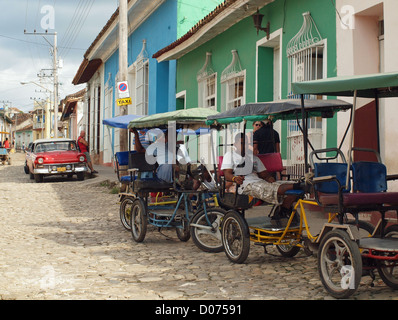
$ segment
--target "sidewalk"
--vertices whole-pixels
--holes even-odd
[[[93,185],[100,184],[106,182],[110,184],[114,184],[119,185],[119,183],[115,169],[111,166],[98,165],[94,165],[94,169],[99,172],[98,173],[93,175],[87,174],[84,181],[82,182],[86,185]]]

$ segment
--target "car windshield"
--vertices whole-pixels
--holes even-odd
[[[47,142],[41,143],[36,145],[35,150],[35,152],[41,152],[60,151],[71,151],[69,150],[75,151],[77,150],[76,143],[73,141],[61,141],[57,142]]]

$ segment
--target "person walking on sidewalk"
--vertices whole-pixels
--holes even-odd
[[[88,151],[88,143],[85,139],[85,132],[86,131],[82,130],[77,140],[80,151],[85,154],[87,161],[87,163],[91,171],[91,175],[92,174],[98,173],[93,167],[90,155]]]

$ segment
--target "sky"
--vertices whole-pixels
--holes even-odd
[[[83,89],[85,85],[73,86],[72,81],[83,59],[84,54],[118,6],[118,0],[0,0],[0,107],[9,106],[17,108],[24,112],[33,110],[34,99],[45,99],[51,94],[43,89],[47,88],[53,92],[52,69],[52,48],[54,40],[54,35],[29,35],[24,33],[43,33],[47,28],[49,33],[57,33],[58,57],[63,63],[59,71],[59,99]],[[21,82],[29,83],[22,86]],[[40,78],[38,74],[46,75]],[[41,87],[31,82],[39,83]]]

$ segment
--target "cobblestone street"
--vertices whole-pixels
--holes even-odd
[[[246,263],[239,265],[231,263],[223,253],[213,254],[205,253],[198,249],[191,240],[185,243],[179,241],[174,230],[159,232],[155,229],[150,229],[143,243],[138,244],[133,241],[131,235],[120,223],[118,195],[112,194],[106,186],[92,183],[91,178],[84,181],[45,178],[43,183],[35,183],[23,170],[24,154],[13,154],[12,165],[0,165],[0,262],[0,299],[152,299],[209,299],[213,300],[232,299],[311,299],[315,300],[332,299],[323,288],[318,274],[316,257],[300,253],[294,258],[281,258],[275,249],[267,249],[273,255],[265,255],[263,248],[253,245]],[[383,284],[377,274],[374,288],[370,287],[371,277],[363,277],[361,285],[357,292],[351,299],[398,299],[398,294]]]

